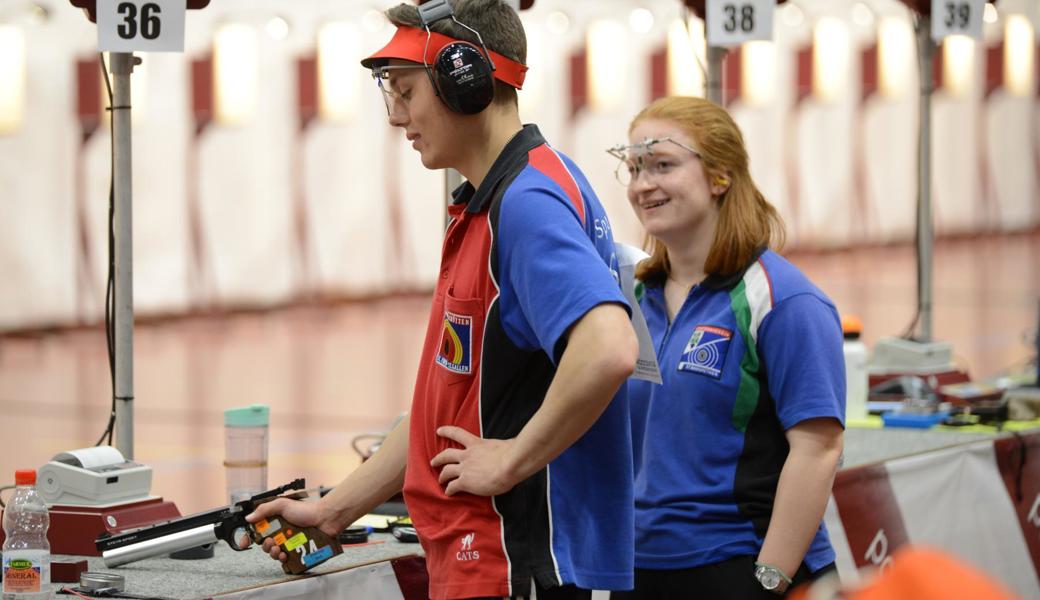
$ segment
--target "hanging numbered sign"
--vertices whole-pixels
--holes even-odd
[[[730,47],[754,40],[771,40],[773,35],[773,19],[777,0],[707,0],[705,14],[707,26],[707,42],[710,47]]]
[[[953,35],[966,35],[981,41],[983,34],[983,21],[985,0],[932,0],[931,19],[931,32],[933,40],[939,41],[946,37]]]
[[[149,51],[166,52],[182,52],[184,48],[184,28],[186,8],[186,0],[97,0],[97,17],[99,50],[117,52]]]

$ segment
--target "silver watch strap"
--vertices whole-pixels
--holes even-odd
[[[755,562],[754,564],[756,568],[761,567],[769,569],[774,571],[780,575],[781,579],[789,585],[794,581],[785,574],[782,570],[775,566],[765,563],[759,562]]]

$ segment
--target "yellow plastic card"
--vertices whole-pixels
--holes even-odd
[[[286,551],[292,551],[299,547],[307,543],[307,538],[303,532],[299,532],[291,538],[286,541],[284,545]]]

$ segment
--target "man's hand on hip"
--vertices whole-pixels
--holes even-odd
[[[453,426],[444,426],[437,429],[437,435],[458,443],[463,448],[448,448],[434,457],[430,464],[435,468],[441,468],[439,482],[445,486],[445,493],[449,496],[463,492],[483,496],[492,496],[504,493],[516,485],[517,481],[512,477],[508,459],[509,451],[515,440],[483,439],[461,428]]]

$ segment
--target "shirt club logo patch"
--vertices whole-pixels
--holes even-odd
[[[472,370],[471,359],[471,343],[472,317],[460,315],[445,311],[444,324],[439,352],[436,358],[437,363],[451,372],[462,374],[470,374]]]
[[[699,325],[695,329],[682,354],[678,367],[680,371],[689,371],[704,374],[719,380],[730,341],[732,337],[732,332],[723,328],[704,325]]]
[[[457,552],[456,559],[460,561],[480,560],[479,551],[472,548],[475,537],[475,532],[471,532],[461,538],[460,543],[461,547],[459,552]]]

